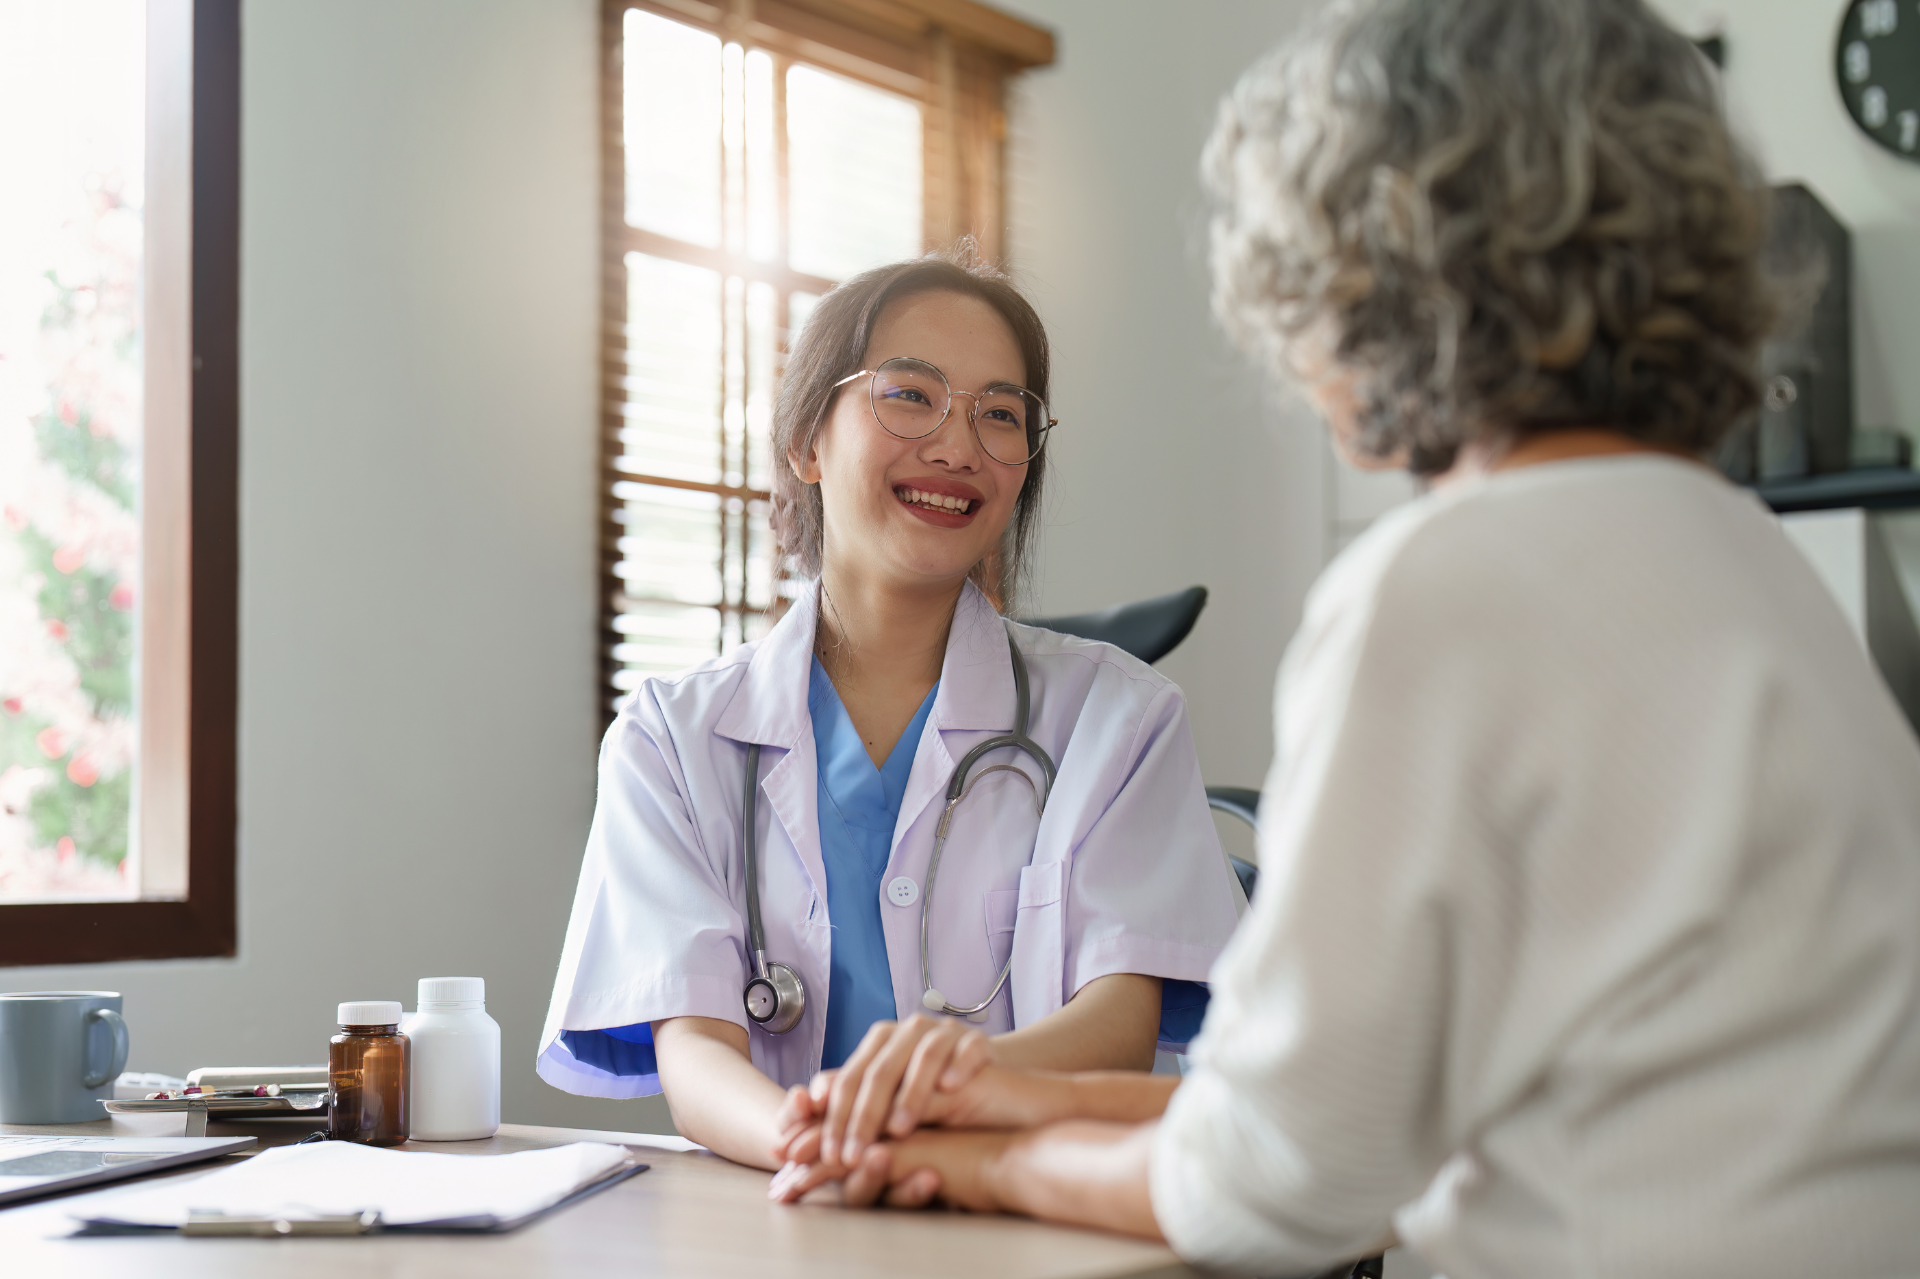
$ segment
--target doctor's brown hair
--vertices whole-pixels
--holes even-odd
[[[787,459],[807,454],[840,393],[859,390],[834,384],[861,370],[873,330],[888,303],[929,291],[949,291],[975,297],[991,306],[1007,323],[1023,359],[1025,386],[1047,401],[1050,365],[1047,335],[1036,312],[1000,269],[980,258],[971,240],[962,240],[948,251],[869,270],[842,283],[822,298],[797,336],[787,360],[772,422],[772,527],[782,555],[790,558],[792,570],[811,579],[820,574],[824,533],[822,496],[818,485],[801,483]],[[1045,449],[1032,460],[999,547],[968,574],[1002,613],[1010,609],[1019,592],[1024,561],[1036,534],[1047,456]]]

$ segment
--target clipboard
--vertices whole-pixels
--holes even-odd
[[[634,1160],[632,1147],[623,1147],[624,1159],[552,1202],[518,1215],[503,1218],[490,1213],[388,1222],[382,1219],[382,1209],[294,1215],[281,1208],[270,1215],[242,1215],[184,1205],[184,1220],[141,1222],[139,1210],[128,1211],[121,1201],[122,1216],[113,1216],[116,1201],[101,1202],[98,1216],[82,1216],[77,1236],[172,1234],[202,1237],[241,1237],[354,1236],[376,1234],[500,1234],[510,1232],[648,1170],[650,1165]],[[461,1157],[438,1155],[403,1156],[436,1160]],[[511,1159],[515,1156],[476,1156],[466,1158]]]
[[[642,1163],[619,1168],[552,1205],[513,1220],[501,1221],[489,1216],[419,1224],[383,1225],[377,1212],[300,1219],[227,1217],[221,1214],[195,1213],[183,1227],[124,1227],[96,1232],[104,1234],[147,1233],[176,1233],[183,1236],[208,1237],[254,1237],[351,1236],[381,1233],[396,1234],[505,1234],[572,1205],[651,1168]],[[89,1229],[78,1233],[97,1233]]]

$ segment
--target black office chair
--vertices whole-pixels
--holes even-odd
[[[1190,633],[1208,598],[1207,587],[1195,586],[1171,594],[1092,613],[1048,618],[1025,619],[1028,624],[1113,645],[1150,664],[1172,652]],[[1251,825],[1256,825],[1259,792],[1238,787],[1209,787],[1206,792],[1210,807],[1234,814]],[[1257,878],[1257,868],[1242,859],[1230,856],[1230,861],[1247,897],[1251,900]]]
[[[1257,830],[1257,817],[1261,796],[1259,791],[1246,787],[1206,787],[1206,795],[1210,807],[1237,817]],[[1258,877],[1258,867],[1230,854],[1229,858],[1249,903],[1253,897]]]
[[[1201,585],[1167,595],[1091,613],[1049,618],[1023,619],[1026,624],[1114,645],[1150,665],[1171,652],[1186,638],[1206,603],[1209,591]]]

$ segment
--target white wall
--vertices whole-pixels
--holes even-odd
[[[505,1044],[504,1109],[510,1120],[634,1128],[664,1123],[660,1105],[569,1099],[530,1070],[592,804],[596,739],[594,509],[598,321],[596,0],[249,0],[244,8],[240,937],[238,958],[3,972],[4,989],[102,987],[126,992],[135,1068],[180,1072],[197,1065],[323,1060],[336,1000],[411,997],[420,975],[482,974]]]
[[[1275,671],[1307,586],[1320,567],[1330,519],[1330,479],[1319,429],[1302,405],[1273,393],[1226,341],[1209,312],[1199,157],[1220,97],[1258,53],[1278,42],[1312,6],[1307,0],[1218,0],[1177,7],[1151,0],[1014,0],[1005,6],[1057,32],[1057,64],[1026,75],[1013,93],[1011,116],[1012,261],[1048,324],[1055,347],[1053,465],[1036,612],[1077,612],[1203,584],[1212,595],[1194,633],[1161,667],[1186,690],[1205,776],[1220,784],[1261,785],[1271,753],[1271,696]],[[1223,825],[1237,851],[1247,852],[1244,836]]]

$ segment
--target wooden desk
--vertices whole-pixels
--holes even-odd
[[[497,1236],[381,1236],[353,1239],[189,1239],[166,1235],[70,1238],[76,1201],[109,1188],[0,1209],[0,1271],[9,1279],[219,1279],[261,1276],[273,1279],[399,1278],[530,1279],[540,1276],[646,1276],[650,1279],[853,1279],[860,1276],[928,1275],[970,1279],[1171,1279],[1199,1275],[1161,1247],[1023,1220],[945,1213],[856,1212],[828,1206],[778,1206],[764,1199],[768,1176],[700,1151],[681,1151],[677,1139],[638,1134],[508,1125],[486,1142],[410,1143],[405,1148],[444,1153],[505,1153],[590,1139],[638,1146],[650,1170],[510,1234]],[[178,1136],[183,1120],[173,1115],[129,1115],[87,1124],[39,1127],[0,1125],[0,1134]],[[298,1121],[213,1122],[208,1135],[254,1135],[264,1147],[298,1140],[314,1127]],[[157,1177],[202,1175],[215,1164]]]

